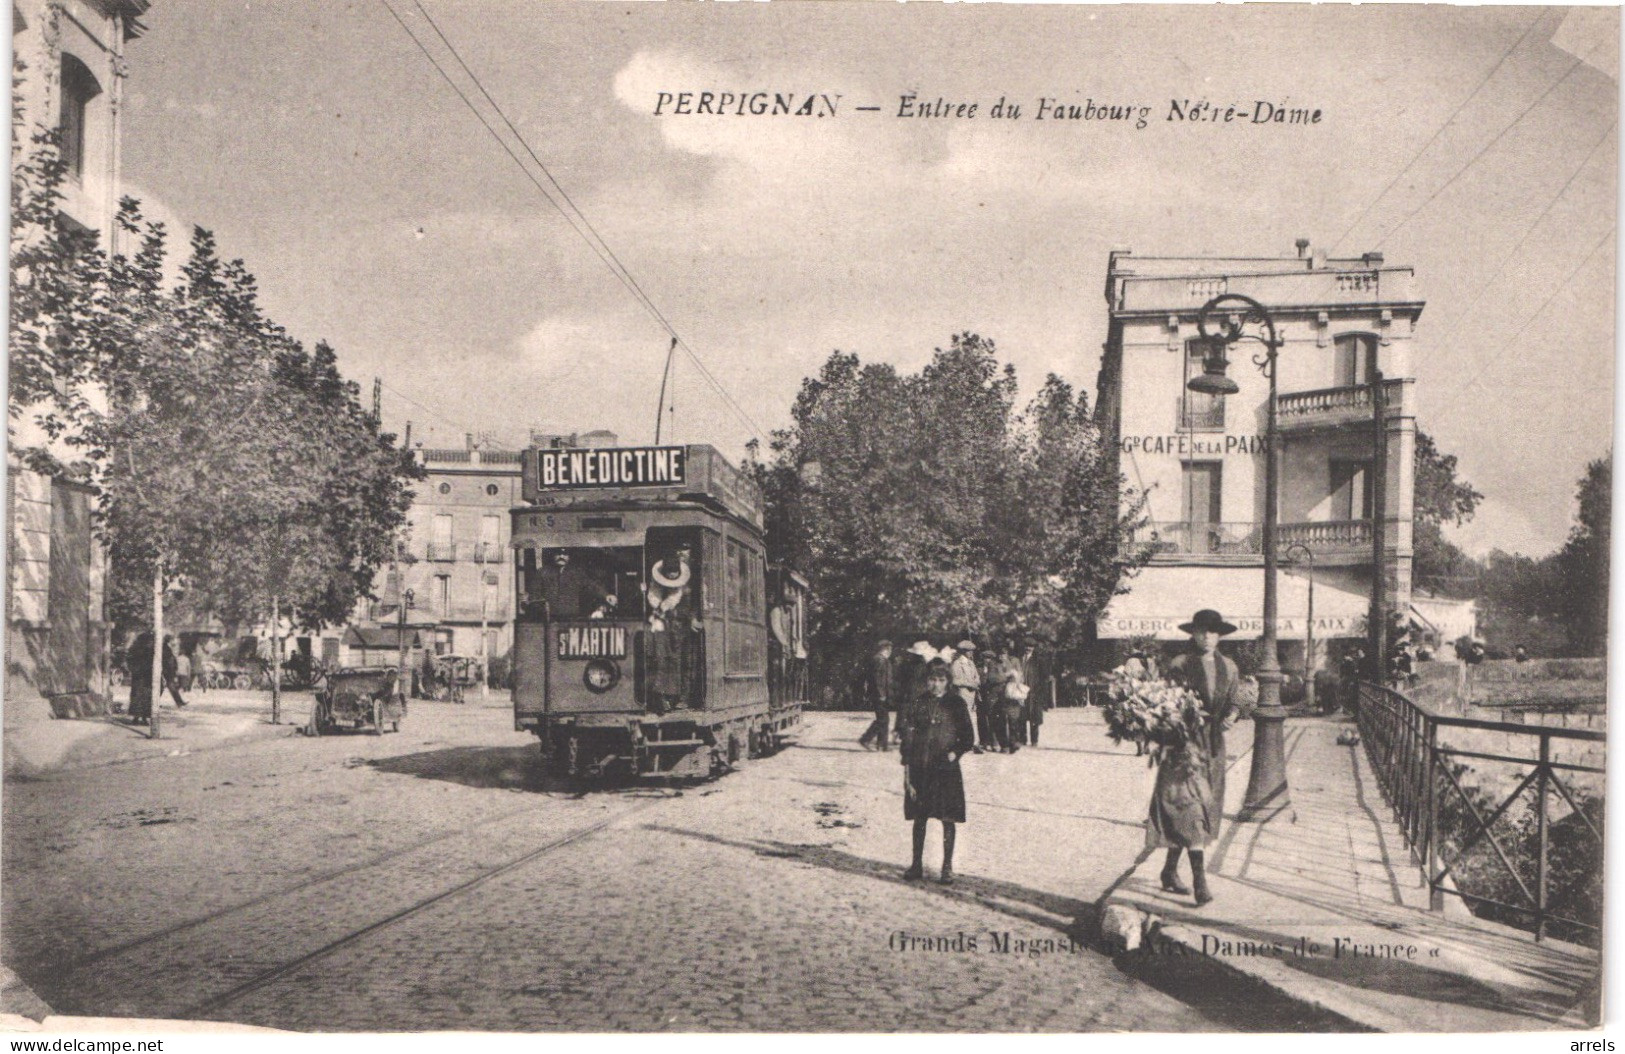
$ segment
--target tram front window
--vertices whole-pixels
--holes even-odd
[[[536,552],[534,561],[527,559],[522,566],[526,616],[540,618],[542,603],[553,620],[600,619],[642,619],[645,613],[643,591],[640,587],[643,573],[643,550],[636,546],[604,548],[586,547],[564,547],[546,548]]]

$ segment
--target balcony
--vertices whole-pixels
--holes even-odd
[[[1316,553],[1357,552],[1370,553],[1372,545],[1371,520],[1352,520],[1280,524],[1277,534],[1278,549],[1282,551],[1293,545],[1303,544]]]
[[[482,613],[479,604],[454,604],[438,607],[431,603],[425,603],[420,599],[407,613],[408,625],[432,624],[438,621],[477,623],[481,621]],[[371,602],[366,609],[367,615],[372,621],[383,624],[393,624],[399,617],[399,609],[395,603]],[[505,599],[501,600],[493,599],[484,610],[484,620],[494,625],[510,621],[510,603]]]
[[[1357,424],[1368,424],[1372,421],[1371,390],[1369,384],[1328,388],[1280,394],[1277,399],[1278,425],[1283,432],[1341,428]],[[1390,415],[1414,415],[1415,410],[1409,388],[1415,382],[1408,378],[1386,380],[1383,385],[1386,412]]]
[[[482,620],[482,610],[479,604],[456,603],[449,606],[438,615],[443,621],[476,623]],[[492,599],[483,610],[483,619],[491,624],[500,624],[509,620],[509,603]]]
[[[504,546],[494,542],[478,542],[470,546],[472,560],[477,563],[501,563],[505,562],[507,550]]]
[[[1156,562],[1227,563],[1259,563],[1262,558],[1263,524],[1258,522],[1225,522],[1195,523],[1175,521],[1147,522],[1134,533],[1132,544],[1134,548],[1147,547]],[[1371,546],[1370,520],[1280,523],[1277,529],[1277,552],[1283,553],[1292,545],[1303,544],[1318,556],[1357,558],[1352,562],[1369,561]]]
[[[1154,556],[1247,556],[1261,553],[1262,524],[1252,522],[1216,522],[1200,523],[1164,521],[1147,523],[1134,533],[1134,546],[1148,546]]]
[[[456,542],[428,542],[426,546],[426,557],[429,561],[440,562],[451,562],[457,559],[458,546]]]

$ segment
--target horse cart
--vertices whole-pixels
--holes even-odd
[[[408,706],[395,668],[374,667],[370,668],[341,668],[328,672],[325,687],[317,693],[309,728],[311,734],[322,735],[342,727],[382,734],[386,730],[397,731]]]

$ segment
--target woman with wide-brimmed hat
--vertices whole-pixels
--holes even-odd
[[[1235,663],[1218,652],[1219,639],[1237,629],[1213,609],[1202,609],[1179,629],[1190,634],[1193,648],[1168,664],[1167,677],[1193,690],[1201,699],[1205,717],[1204,728],[1181,746],[1167,749],[1159,766],[1148,820],[1148,839],[1152,845],[1169,850],[1160,876],[1163,889],[1177,893],[1193,893],[1199,906],[1213,899],[1205,878],[1204,848],[1218,836],[1225,793],[1226,748],[1224,734],[1237,709],[1237,687],[1240,679]],[[1178,879],[1178,864],[1182,851],[1189,851],[1193,881],[1188,889]]]

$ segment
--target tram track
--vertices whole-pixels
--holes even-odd
[[[38,968],[43,972],[66,975],[209,923],[393,861],[438,844],[496,824],[541,811],[541,806],[531,805],[480,820],[471,825],[442,833],[308,878],[290,885],[192,917],[126,941],[95,950],[62,963],[48,963]]]
[[[350,931],[292,959],[260,971],[222,992],[181,1009],[177,1015],[183,1019],[203,1019],[243,997],[266,987],[302,968],[358,943],[373,934],[407,920],[445,901],[470,891],[494,879],[518,870],[547,855],[591,837],[622,821],[638,815],[675,799],[664,797],[642,801],[603,819],[550,840],[511,859],[482,870],[477,874]]]

